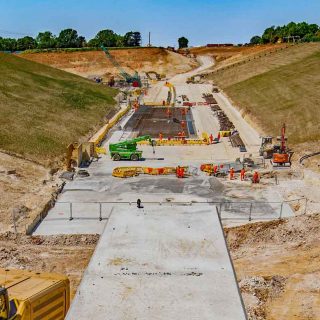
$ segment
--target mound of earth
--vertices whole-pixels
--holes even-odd
[[[320,311],[320,272],[319,268],[320,250],[320,213],[309,216],[305,215],[282,220],[251,224],[225,229],[227,240],[235,268],[239,284],[250,320],[294,320],[319,319]]]
[[[161,48],[133,48],[131,49],[120,49],[114,50],[110,49],[110,52],[123,69],[132,74],[134,71],[143,72],[154,71],[160,74],[164,74],[169,77],[179,73],[187,72],[198,65],[195,61],[184,56]],[[117,76],[119,71],[106,56],[104,52],[100,50],[99,51],[67,52],[33,53],[27,53],[19,55],[19,57],[48,65],[72,73],[88,78],[97,77],[107,78],[111,75]]]

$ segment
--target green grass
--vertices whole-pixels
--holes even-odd
[[[28,61],[12,55],[0,54],[0,149],[17,153],[39,161],[56,158],[64,154],[66,146],[72,142],[77,141],[88,133],[103,120],[104,116],[114,109],[115,102],[113,98],[117,92],[116,90],[96,84],[75,75],[33,62]]]
[[[237,72],[244,71],[242,65],[237,71],[237,67],[233,68],[233,78],[230,73],[230,82],[224,74],[223,83],[221,86],[237,105],[254,119],[259,127],[267,134],[275,136],[280,134],[282,123],[286,123],[287,127],[287,133],[290,145],[319,141],[320,137],[320,47],[313,53],[295,60],[295,62],[291,62],[290,54],[283,52],[282,56],[278,55],[278,59],[282,58],[280,66],[276,62],[270,71],[265,71],[265,65],[257,66],[257,62],[252,63],[255,75],[243,80],[236,82]],[[245,67],[249,70],[245,77],[250,73],[250,63]],[[306,47],[301,46],[299,50],[305,50]],[[219,83],[218,76],[215,80]]]

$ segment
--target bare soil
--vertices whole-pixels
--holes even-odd
[[[0,201],[0,232],[9,231],[13,231],[15,225],[18,232],[25,232],[27,226],[40,212],[51,199],[55,197],[55,194],[58,188],[58,183],[55,178],[51,175],[48,169],[36,163],[0,152],[0,190],[1,194]]]
[[[0,233],[0,268],[20,269],[31,270],[35,272],[52,272],[67,275],[71,284],[71,297],[73,297],[80,282],[84,271],[89,262],[99,237],[98,235],[89,235],[33,236],[27,236],[10,232]]]
[[[241,290],[245,304],[250,320],[313,320],[320,319],[320,272],[319,268],[320,254],[320,214],[306,215],[282,220],[252,224],[231,228],[226,228],[225,232]]]
[[[134,71],[143,72],[154,71],[167,76],[172,76],[178,73],[186,72],[197,66],[196,61],[176,53],[160,48],[142,48],[138,49],[133,49],[111,50],[110,51],[117,61],[127,72],[132,73]],[[116,76],[119,72],[108,59],[103,51],[88,51],[86,52],[63,52],[41,53],[31,53],[19,55],[19,57],[44,64],[85,77],[90,78],[96,76],[100,76],[107,79],[111,75]]]

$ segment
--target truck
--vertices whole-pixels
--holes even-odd
[[[152,146],[154,145],[153,141],[149,135],[144,135],[146,136],[142,136],[129,140],[123,141],[116,143],[109,144],[109,150],[111,158],[115,161],[126,160],[136,161],[141,160],[142,156],[142,151],[138,150],[137,149],[137,142],[145,141],[149,141]]]
[[[66,276],[50,273],[39,273],[23,270],[16,270],[0,269],[0,320],[47,320],[51,319],[60,320],[64,320],[70,305],[70,282]]]

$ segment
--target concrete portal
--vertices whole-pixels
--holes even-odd
[[[68,320],[77,320],[94,318],[96,320],[123,320],[130,319],[148,320],[153,319],[162,320],[178,320],[211,319],[219,320],[246,319],[245,313],[238,289],[234,273],[225,242],[223,233],[215,207],[199,207],[178,206],[173,210],[157,206],[144,209],[121,207],[114,208],[81,283],[67,317]]]

